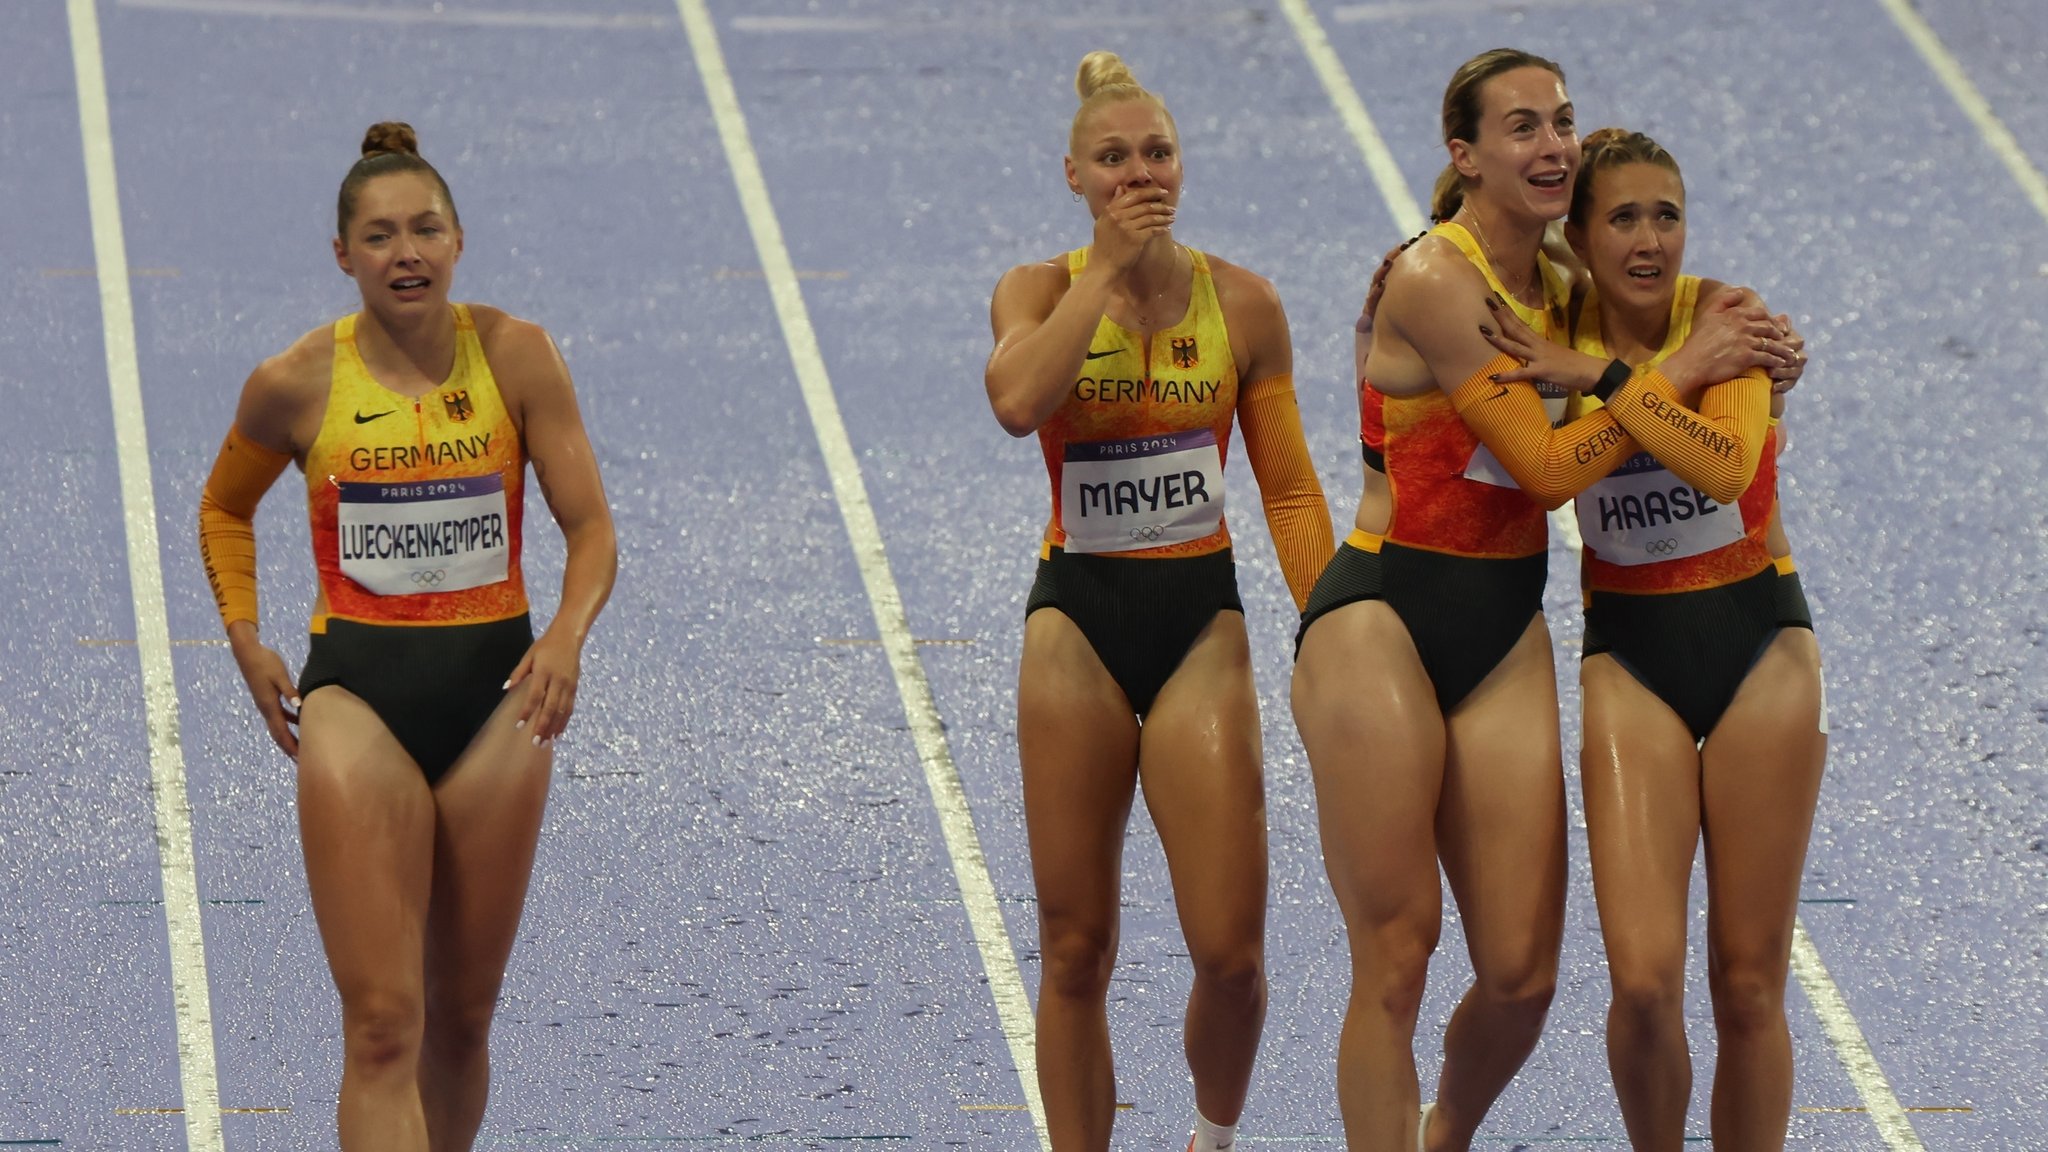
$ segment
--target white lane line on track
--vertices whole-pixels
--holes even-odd
[[[422,24],[555,29],[642,30],[659,27],[673,27],[673,22],[660,15],[517,11],[498,11],[451,9],[437,3],[425,8],[405,9],[322,2],[318,0],[116,0],[122,8],[217,15],[363,21],[402,24]]]
[[[676,0],[777,314],[913,736],[971,928],[1041,1148],[1051,1149],[1037,1079],[1032,1013],[972,817],[910,629],[853,448],[847,435],[792,261],[705,0]]]
[[[1972,81],[1967,72],[1908,0],[1878,0],[1972,122],[2021,188],[2028,200],[2044,220],[2048,220],[2048,183]]]
[[[1837,986],[1829,976],[1802,923],[1795,919],[1793,967],[1841,1062],[1893,1152],[1925,1152]],[[1391,213],[1405,236],[1421,229],[1421,213],[1326,34],[1306,0],[1279,0],[1317,73],[1361,149]],[[1550,513],[1552,527],[1575,553],[1583,546],[1570,506]]]
[[[1411,190],[1308,0],[1278,0],[1333,107],[1357,145],[1401,237],[1413,236],[1428,227],[1429,221]],[[1553,533],[1575,554],[1583,547],[1574,511],[1569,506],[1551,511],[1547,517]]]
[[[1838,1059],[1858,1091],[1873,1121],[1892,1152],[1924,1152],[1924,1148],[1840,991],[1831,978],[1802,922],[1795,919],[1791,967],[1835,1048]]]
[[[178,706],[168,630],[126,254],[121,219],[100,34],[94,0],[69,0],[68,12],[115,433],[132,598],[135,611],[175,1017],[187,1152],[223,1152],[213,1031],[191,825],[180,739]]]

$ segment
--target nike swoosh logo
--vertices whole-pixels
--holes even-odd
[[[1089,360],[1114,355],[1124,350],[1120,348],[1112,348],[1112,349],[1101,351],[1089,351],[1083,358]]]
[[[353,420],[359,425],[368,423],[385,416],[393,414],[396,410],[388,410],[383,412],[367,415],[365,415],[360,412],[356,413]]]
[[[1489,400],[1500,398],[1509,395],[1509,389],[1504,385],[1499,385],[1499,391],[1492,396],[1487,398]]]

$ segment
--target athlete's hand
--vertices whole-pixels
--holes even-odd
[[[1523,367],[1498,374],[1492,378],[1499,382],[1554,383],[1574,392],[1590,392],[1598,383],[1609,363],[1546,339],[1521,320],[1512,308],[1490,295],[1485,299],[1494,323],[1480,328],[1482,334],[1497,350],[1524,362]]]
[[[566,727],[573,710],[580,674],[580,643],[548,631],[535,641],[506,682],[507,690],[531,680],[516,726],[530,735],[534,746],[550,746]]]
[[[1665,362],[1663,373],[1682,393],[1689,394],[1703,387],[1732,379],[1751,369],[1769,370],[1792,364],[1793,352],[1784,339],[1779,323],[1746,289],[1728,289],[1716,296],[1695,320],[1690,335],[1683,346]]]
[[[229,629],[231,650],[273,741],[289,756],[296,759],[300,743],[292,727],[298,724],[300,702],[296,685],[282,657],[274,650],[262,645],[252,624],[239,621]]]
[[[1797,386],[1807,364],[1806,343],[1803,337],[1792,325],[1787,314],[1781,314],[1774,318],[1779,330],[1779,340],[1790,353],[1789,362],[1773,368],[1768,373],[1772,381],[1772,390],[1775,395],[1788,392]]]
[[[1167,202],[1168,192],[1156,186],[1129,188],[1121,185],[1095,222],[1092,258],[1100,261],[1121,275],[1134,267],[1146,244],[1155,238],[1168,235],[1177,210]]]

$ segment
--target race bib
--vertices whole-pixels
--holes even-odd
[[[1221,456],[1213,430],[1202,429],[1121,440],[1071,443],[1066,446],[1061,481],[1061,522],[1068,552],[1100,553],[1152,548],[1202,539],[1217,531],[1225,510]]]
[[[1700,555],[1742,540],[1744,529],[1740,509],[1721,505],[1674,475],[1647,453],[1638,453],[1576,498],[1576,509],[1582,540],[1604,561],[1623,566],[1635,566]]]
[[[341,482],[338,515],[340,568],[344,574],[373,594],[391,596],[466,590],[508,579],[507,507],[502,474],[491,475],[400,483]]]

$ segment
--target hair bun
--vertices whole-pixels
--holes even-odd
[[[1634,134],[1624,128],[1611,126],[1601,128],[1583,137],[1581,141],[1582,151],[1604,147],[1620,141]]]
[[[374,124],[367,130],[362,143],[362,153],[365,157],[385,153],[398,153],[418,156],[418,138],[412,126],[403,122],[386,121]]]
[[[1075,88],[1084,102],[1101,89],[1113,86],[1139,87],[1134,74],[1116,53],[1105,50],[1096,50],[1084,55],[1077,71]]]

